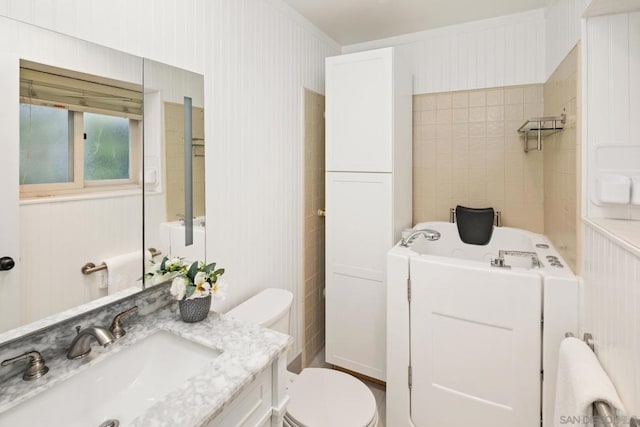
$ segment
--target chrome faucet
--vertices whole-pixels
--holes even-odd
[[[2,366],[7,366],[22,360],[29,360],[22,379],[26,381],[34,380],[41,377],[47,373],[49,369],[45,364],[45,362],[40,353],[34,350],[0,362]]]
[[[410,235],[405,238],[401,240],[400,246],[404,247],[408,247],[418,236],[423,235],[427,240],[431,241],[435,241],[440,239],[441,233],[435,230],[429,229],[421,229],[419,230],[413,231]]]
[[[138,306],[133,306],[127,310],[120,313],[115,316],[110,327],[110,331],[116,339],[123,337],[126,333],[126,331],[122,325],[121,321],[122,317],[138,312]]]
[[[112,333],[107,329],[97,326],[91,326],[81,330],[79,325],[76,329],[78,333],[72,342],[69,350],[67,354],[67,359],[78,359],[87,356],[91,351],[91,344],[92,338],[95,338],[98,343],[104,347],[106,347],[115,341],[115,339]]]

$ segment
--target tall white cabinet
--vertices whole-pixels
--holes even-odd
[[[394,47],[327,58],[326,63],[326,331],[326,362],[382,381],[386,381],[386,253],[400,237],[401,231],[412,224],[412,80],[408,68]]]

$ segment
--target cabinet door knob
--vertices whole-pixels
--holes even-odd
[[[0,258],[0,271],[2,271],[11,270],[15,265],[15,261],[10,257],[6,257],[6,256]]]
[[[326,216],[326,212],[325,209],[320,209],[317,211],[317,215],[320,217],[324,217]]]

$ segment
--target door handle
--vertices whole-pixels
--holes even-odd
[[[0,258],[0,271],[2,271],[11,270],[15,265],[15,261],[10,257],[6,257],[6,256]]]

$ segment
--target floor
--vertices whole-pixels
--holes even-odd
[[[378,427],[385,427],[386,413],[386,392],[383,386],[363,380],[363,381],[369,388],[375,396],[379,420]],[[325,350],[324,348],[318,353],[308,367],[319,368],[326,368],[331,367],[325,361]]]

